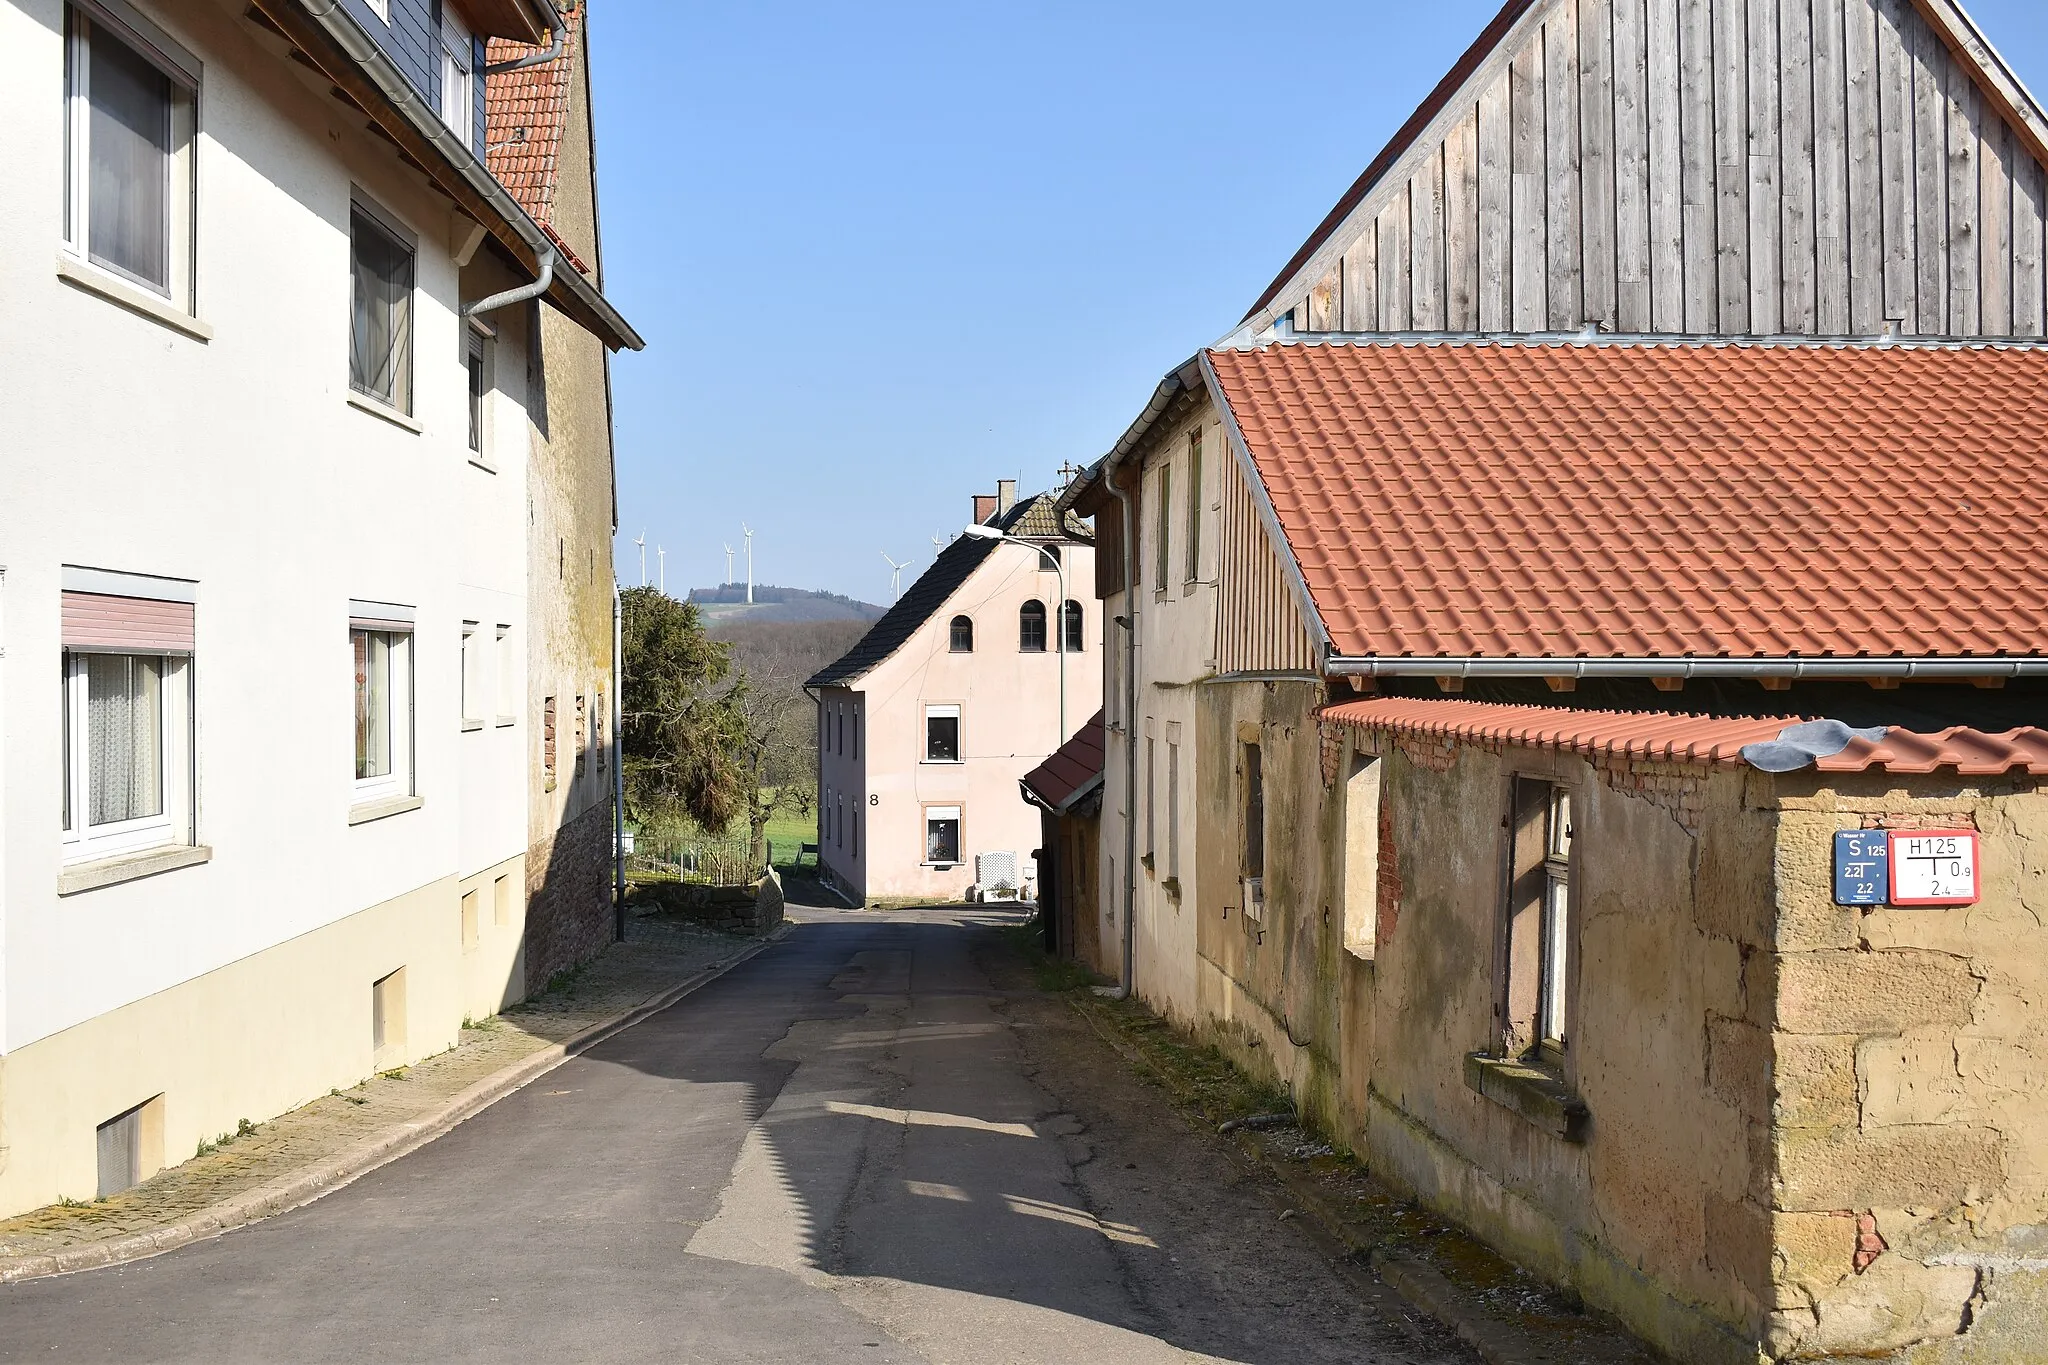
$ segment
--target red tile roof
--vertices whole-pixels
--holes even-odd
[[[1207,354],[1337,654],[1351,656],[1973,656],[2048,652],[2048,350],[2017,348],[1455,343],[1285,344]]]
[[[486,166],[523,208],[544,227],[550,223],[558,170],[559,149],[566,123],[583,26],[583,4],[562,9],[566,30],[563,54],[551,62],[486,77]],[[494,37],[487,44],[487,61],[495,64],[538,52],[537,46]],[[556,238],[557,243],[573,258],[575,254]]]
[[[1614,757],[1714,765],[1739,765],[1743,746],[1772,740],[1797,718],[1727,718],[1657,712],[1634,713],[1486,703],[1456,699],[1389,697],[1337,703],[1322,711],[1327,719],[1359,728],[1409,736],[1564,750],[1589,758]],[[1841,773],[1878,769],[1901,773],[1928,773],[1951,767],[1960,775],[1994,775],[2017,771],[2048,776],[2048,730],[2028,727],[1993,735],[1959,726],[1927,735],[1892,726],[1882,741],[1852,739],[1844,750],[1814,762],[1819,771]]]
[[[1037,802],[1057,814],[1064,813],[1078,797],[1084,796],[1100,782],[1104,771],[1105,743],[1104,713],[1099,710],[1063,746],[1022,779],[1022,785]]]

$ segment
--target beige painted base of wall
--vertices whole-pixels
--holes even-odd
[[[0,1058],[0,1217],[97,1192],[97,1125],[161,1096],[163,1163],[172,1167],[193,1156],[199,1143],[234,1131],[242,1118],[259,1123],[370,1076],[374,1067],[406,1064],[455,1046],[464,1018],[486,1018],[523,997],[523,854],[465,878],[444,879],[30,1044]],[[373,1055],[372,985],[404,969],[404,1035]]]
[[[1656,1282],[1577,1230],[1565,1227],[1539,1207],[1477,1166],[1376,1090],[1369,1090],[1364,1155],[1373,1173],[1426,1206],[1449,1217],[1523,1267],[1555,1283],[1573,1286],[1591,1306],[1615,1315],[1633,1331],[1689,1365],[1756,1365],[1759,1343],[1671,1295]]]

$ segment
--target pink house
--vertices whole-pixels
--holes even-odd
[[[1052,494],[1017,500],[1014,480],[1003,480],[996,495],[975,497],[975,533],[955,539],[849,653],[807,681],[819,704],[820,866],[826,879],[859,903],[872,898],[956,899],[1032,893],[1040,828],[1037,811],[1023,800],[1018,783],[1090,717],[1101,696],[1103,622],[1094,590],[1094,540],[1084,521],[1056,515]]]

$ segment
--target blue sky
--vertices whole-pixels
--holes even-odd
[[[887,601],[890,572],[882,554],[928,566],[933,533],[957,533],[975,492],[1014,475],[1027,491],[1046,486],[1061,463],[1096,459],[1136,415],[1163,371],[1226,331],[1498,7],[1498,0],[1352,3],[718,4],[598,0],[593,40],[607,288],[650,343],[614,363],[622,581],[638,581],[636,537],[645,529],[650,580],[663,545],[670,591],[717,583],[744,521],[754,527],[757,579]],[[1968,0],[1971,14],[2034,91],[2048,90],[2048,5],[2039,0]]]

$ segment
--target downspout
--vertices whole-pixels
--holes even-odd
[[[551,32],[551,40],[546,48],[520,57],[497,63],[485,64],[480,73],[486,76],[518,70],[551,62],[561,55],[565,42],[566,27],[565,22],[553,3],[544,3],[540,6],[545,12]]]
[[[1098,989],[1098,993],[1114,1000],[1129,999],[1134,992],[1134,923],[1136,884],[1136,759],[1137,755],[1136,710],[1139,640],[1139,618],[1135,540],[1137,529],[1131,494],[1117,484],[1113,465],[1103,470],[1107,486],[1120,505],[1123,529],[1123,583],[1128,606],[1127,614],[1125,735],[1126,763],[1125,856],[1124,860],[1122,974],[1118,987]]]
[[[611,700],[611,736],[614,779],[614,816],[615,938],[622,943],[626,937],[626,882],[624,849],[623,776],[624,753],[621,728],[623,709],[621,686],[623,674],[622,645],[622,598],[615,578],[613,609],[614,619]]]
[[[463,308],[463,317],[472,318],[511,305],[523,303],[544,296],[553,282],[556,252],[552,245],[544,244],[538,249],[539,271],[537,278],[528,284],[480,299]],[[540,339],[536,336],[530,340],[530,345],[537,346]]]

